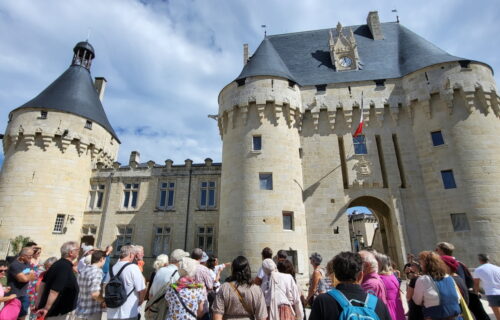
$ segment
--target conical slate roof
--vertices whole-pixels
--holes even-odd
[[[398,78],[428,66],[440,63],[467,60],[450,54],[431,43],[398,23],[392,22],[380,24],[384,40],[374,40],[367,25],[349,26],[344,28],[346,35],[349,28],[353,31],[356,42],[361,65],[359,70],[337,72],[331,62],[329,44],[329,29],[318,30],[277,35],[273,35],[266,37],[236,80],[251,76],[261,75],[280,76],[295,81],[301,86],[360,81]]]
[[[90,71],[84,67],[79,65],[71,65],[63,74],[37,96],[17,109],[22,108],[30,108],[51,109],[66,112],[86,118],[99,124],[112,134],[115,139],[120,142],[105,113],[103,107],[93,83]]]
[[[245,66],[236,80],[243,79],[250,76],[276,76],[295,81],[288,68],[268,38],[266,37],[262,42],[254,54]]]

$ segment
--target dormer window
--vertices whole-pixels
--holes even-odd
[[[87,120],[85,126],[83,126],[87,129],[91,130],[92,128],[92,121]]]
[[[38,119],[47,119],[48,113],[47,111],[43,110],[40,112],[40,118]]]
[[[245,82],[246,78],[242,78],[244,79],[240,79],[236,80],[237,86],[239,87],[245,85]]]
[[[328,85],[324,84],[319,84],[321,85],[316,85],[316,88],[317,92],[325,92],[326,90],[326,86]]]

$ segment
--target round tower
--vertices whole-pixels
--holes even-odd
[[[8,125],[3,140],[4,160],[0,177],[0,210],[1,214],[0,239],[12,239],[19,235],[28,236],[42,246],[44,256],[60,256],[59,249],[63,242],[71,240],[78,241],[81,233],[83,216],[90,187],[89,183],[92,169],[97,166],[111,166],[116,157],[120,143],[107,118],[90,74],[90,67],[95,54],[92,46],[87,42],[80,42],[75,47],[71,66],[57,79],[36,97],[10,112]]]
[[[307,242],[305,210],[302,198],[303,187],[299,127],[301,116],[301,103],[300,92],[294,81],[292,76],[268,39],[266,37],[238,78],[223,89],[219,96],[219,110],[218,119],[220,132],[223,142],[222,160],[221,195],[218,253],[225,260],[232,259],[239,255],[244,255],[250,260],[253,273],[257,271],[261,263],[261,250],[265,247],[270,247],[274,253],[281,249],[286,249],[297,266],[299,273],[307,272]]]

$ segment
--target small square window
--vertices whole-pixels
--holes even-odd
[[[453,227],[454,232],[458,231],[469,231],[471,230],[469,222],[465,213],[453,213],[455,214],[450,214],[451,220]]]
[[[443,183],[444,188],[447,189],[451,189],[456,188],[456,185],[454,177],[453,172],[452,170],[443,170],[441,172]]]
[[[441,131],[433,131],[435,132],[431,132],[431,136],[433,145],[434,146],[444,145],[445,144],[443,136]]]
[[[92,129],[92,121],[87,120],[85,126],[86,129]]]
[[[294,221],[293,212],[285,212],[287,211],[283,212],[283,229],[286,230],[294,230]]]
[[[258,136],[253,136],[253,150],[256,151],[260,151],[262,148],[262,138],[259,134]]]
[[[261,173],[259,174],[260,188],[262,190],[273,190],[273,184],[272,173]]]
[[[40,119],[47,119],[48,113],[47,111],[42,110],[40,114]]]

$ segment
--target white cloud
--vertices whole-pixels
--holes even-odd
[[[260,1],[254,0],[196,1],[180,0],[143,2],[128,0],[87,0],[63,1],[51,0],[39,1],[13,0],[0,2],[0,40],[2,44],[0,59],[0,131],[4,132],[8,112],[32,98],[59,76],[69,65],[74,44],[86,38],[89,27],[91,31],[90,41],[96,50],[96,58],[92,67],[93,76],[106,76],[108,83],[104,104],[110,122],[119,132],[122,143],[119,161],[126,163],[130,150],[139,150],[143,161],[151,159],[161,164],[168,157],[181,164],[188,157],[198,162],[209,156],[216,161],[221,161],[221,143],[215,120],[207,119],[207,114],[217,113],[217,97],[220,90],[238,75],[242,67],[242,43],[249,43],[251,51],[255,51],[263,36],[262,24],[266,24],[269,33],[273,34],[334,27],[339,20],[345,25],[364,24],[368,10],[379,10],[382,22],[395,20],[395,14],[390,11],[397,7],[402,24],[453,54],[483,61],[500,70],[500,60],[495,53],[500,49],[500,42],[495,25],[499,18],[498,1],[476,1],[474,7],[464,0],[422,1],[418,4],[393,1],[380,2],[373,0],[358,2],[344,1]],[[138,128],[143,128],[142,134],[134,134]]]

